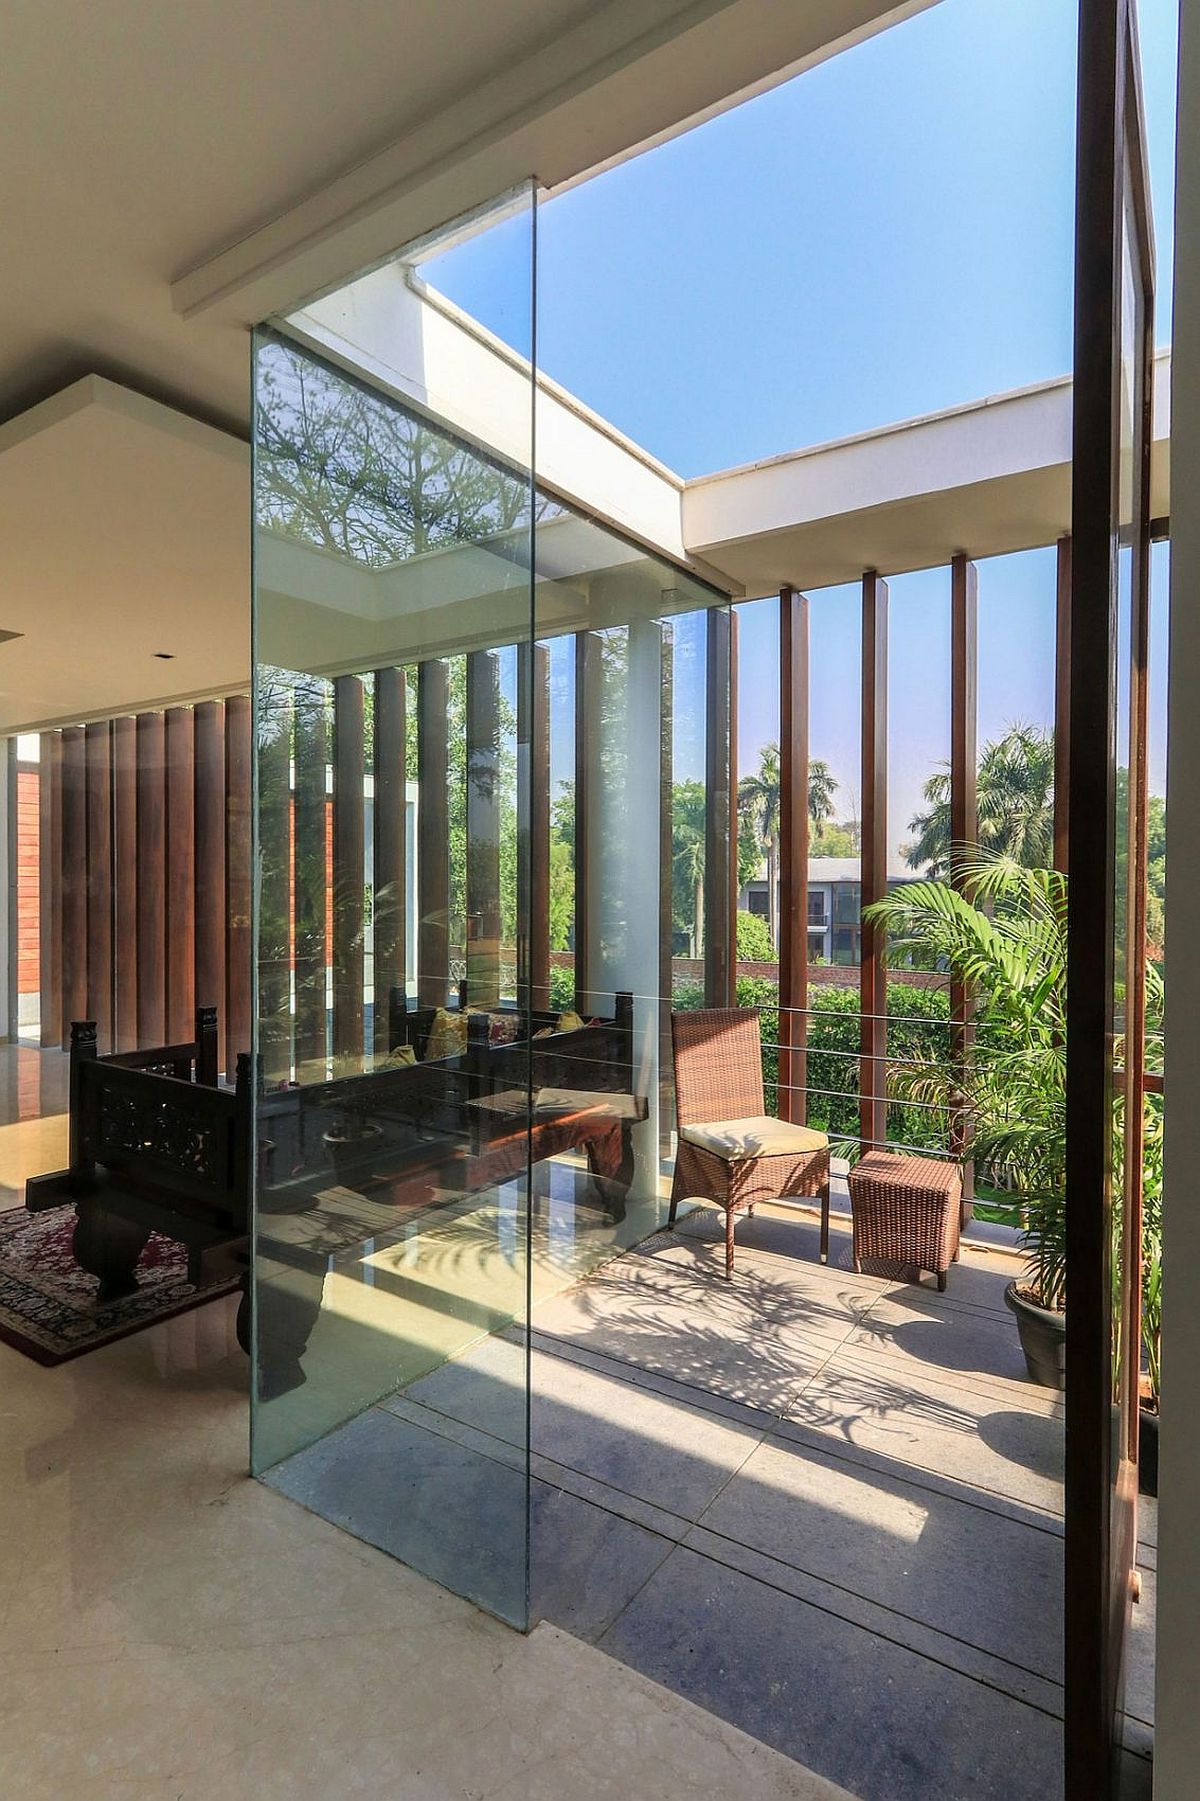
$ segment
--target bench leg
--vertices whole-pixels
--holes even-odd
[[[943,1271],[938,1273],[937,1277],[937,1281],[939,1292],[945,1292],[947,1288],[947,1273]]]
[[[734,1208],[730,1205],[726,1211],[726,1219],[725,1272],[727,1280],[732,1280],[734,1257],[734,1240],[736,1216]]]
[[[93,1203],[79,1207],[72,1243],[73,1256],[80,1267],[99,1279],[98,1300],[106,1303],[135,1292],[137,1288],[136,1265],[150,1235],[149,1228],[135,1224]]]

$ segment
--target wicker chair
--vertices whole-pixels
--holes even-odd
[[[829,1146],[826,1135],[765,1116],[758,1010],[734,1008],[697,1010],[671,1014],[677,1117],[679,1131],[668,1223],[673,1226],[681,1199],[705,1198],[725,1210],[726,1278],[732,1278],[735,1218],[742,1211],[752,1215],[757,1202],[788,1196],[822,1197],[821,1254],[828,1253]]]

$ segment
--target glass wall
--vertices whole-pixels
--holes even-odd
[[[424,247],[255,340],[255,672],[259,1169],[255,1253],[254,1467],[288,1494],[521,1626],[526,1620],[528,1444],[524,1336],[528,1307],[528,1045],[497,1042],[527,1004],[518,973],[518,888],[530,837],[519,807],[519,770],[529,770],[517,692],[518,658],[528,654],[533,536],[532,366],[507,360],[489,392],[467,391],[426,333],[416,261]],[[448,1431],[420,1393],[422,1379],[495,1330],[516,1334],[475,1430]],[[532,198],[527,193],[504,203],[510,310],[532,337]],[[484,1111],[484,1068],[493,1049],[504,1062],[499,1111]]]
[[[735,872],[730,857],[730,615],[727,597],[534,484],[530,467],[533,369],[447,314],[421,282],[424,248],[255,339],[258,1165],[254,1468],[286,1493],[520,1626],[530,1618],[529,1520],[551,1492],[531,1479],[530,1452],[553,1454],[554,1423],[537,1405],[536,1311],[609,1256],[653,1234],[666,1219],[671,1163],[670,1011],[676,950],[698,999],[725,1000],[730,985]],[[514,308],[532,292],[529,210],[511,204],[500,228],[512,252]]]

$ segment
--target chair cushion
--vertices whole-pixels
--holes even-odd
[[[825,1133],[768,1116],[756,1116],[745,1118],[689,1125],[680,1128],[679,1136],[686,1142],[730,1161],[777,1155],[797,1155],[828,1148],[828,1138]]]

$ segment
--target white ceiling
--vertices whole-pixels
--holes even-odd
[[[156,7],[143,0],[20,0],[5,7],[0,60],[0,213],[5,241],[0,291],[0,421],[94,371],[241,431],[249,417],[246,324],[356,270],[524,176],[557,182],[668,128],[750,82],[763,82],[930,0],[807,0],[803,9],[767,0],[275,0],[200,0]],[[236,306],[206,304],[229,281],[239,293]],[[246,280],[270,271],[270,295]]]
[[[247,448],[237,439],[94,376],[86,379],[0,429],[0,630],[23,634],[0,645],[0,732],[121,713],[173,699],[225,693],[246,685],[249,667],[249,500]]]

